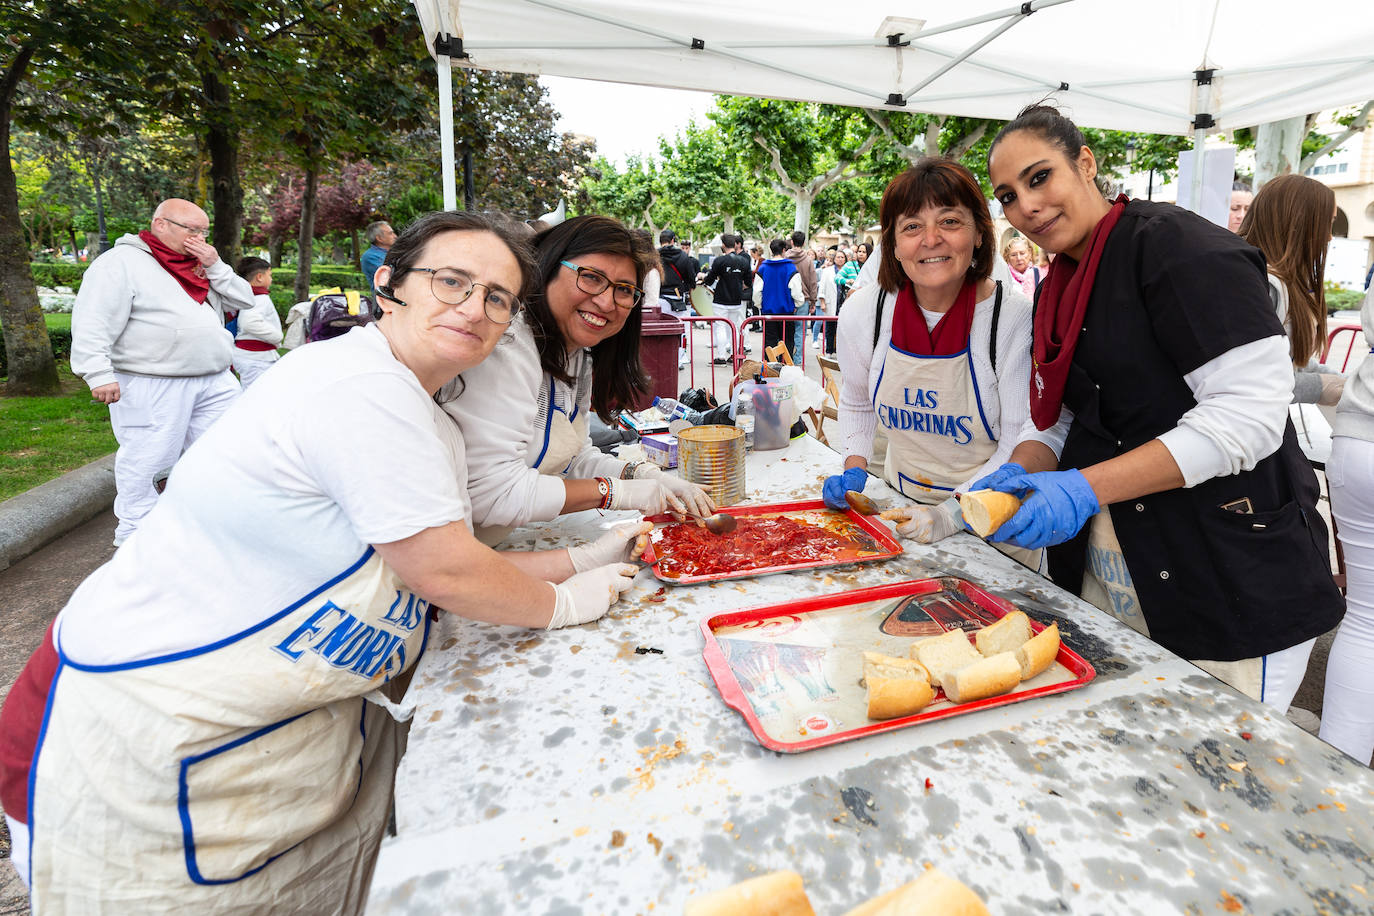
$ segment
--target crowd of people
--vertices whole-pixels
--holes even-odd
[[[739,323],[753,306],[766,316],[765,346],[802,350],[806,315],[838,315],[809,337],[840,363],[839,466],[820,494],[835,509],[867,484],[875,436],[888,439],[881,477],[910,501],[897,532],[922,545],[965,531],[957,494],[984,487],[1016,495],[1022,507],[988,539],[1006,553],[1248,695],[1285,711],[1303,677],[1315,638],[1345,620],[1332,652],[1322,737],[1367,761],[1374,743],[1374,359],[1349,381],[1314,362],[1324,336],[1323,266],[1335,204],[1321,184],[1294,175],[1265,184],[1230,231],[1170,205],[1102,196],[1094,153],[1076,126],[1052,107],[1029,106],[992,140],[987,165],[995,196],[1017,234],[1001,245],[976,177],[953,160],[925,158],[891,181],[881,200],[879,245],[817,247],[801,231],[754,248],[730,233],[705,269],[668,229],[655,241],[609,217],[588,215],[534,227],[490,214],[435,212],[396,232],[384,221],[368,229],[367,282],[376,298],[355,328],[276,358],[281,339],[266,262],[249,257],[233,271],[205,241],[208,216],[188,200],[164,201],[145,232],[123,238],[90,268],[73,316],[73,368],[109,408],[118,442],[115,554],[74,592],[0,709],[0,800],[35,910],[362,911],[406,731],[386,710],[405,688],[438,612],[495,624],[554,629],[598,620],[631,584],[649,524],[622,521],[587,543],[554,551],[494,549],[512,528],[587,509],[706,515],[716,510],[707,491],[651,464],[606,455],[590,442],[590,416],[609,421],[650,389],[638,352],[645,308],[687,315],[697,285],[710,288],[717,313]],[[1332,581],[1316,480],[1287,415],[1292,401],[1336,407],[1330,486],[1349,571],[1349,606]],[[1374,305],[1365,300],[1363,330],[1374,345]]]

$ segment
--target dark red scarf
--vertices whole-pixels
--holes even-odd
[[[1092,231],[1082,263],[1060,252],[1052,261],[1040,288],[1034,317],[1030,401],[1032,418],[1038,430],[1048,429],[1058,421],[1068,373],[1094,285],[1096,273],[1108,238],[1123,212],[1128,198],[1121,194]]]
[[[929,328],[917,301],[913,286],[910,282],[904,283],[898,293],[894,309],[891,340],[894,346],[903,351],[923,356],[944,356],[957,354],[967,346],[974,312],[976,289],[976,282],[966,281],[960,290],[953,305],[933,328]]]
[[[175,277],[188,295],[198,303],[203,304],[208,296],[209,282],[204,269],[197,258],[191,255],[178,253],[167,246],[148,230],[143,230],[137,236],[146,243],[154,257],[162,267]]]
[[[260,286],[251,286],[251,290],[255,296],[260,295],[265,295],[269,294],[269,288]]]

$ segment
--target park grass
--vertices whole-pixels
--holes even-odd
[[[66,361],[58,364],[62,395],[42,397],[0,397],[0,502],[114,451],[118,447],[110,425],[108,407],[93,400],[84,381],[74,375]],[[48,315],[50,328],[52,318],[71,319],[69,315]]]
[[[44,313],[45,322],[48,329],[60,329],[70,331],[72,317],[71,313]]]

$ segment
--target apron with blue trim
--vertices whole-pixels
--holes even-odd
[[[927,505],[939,504],[953,495],[955,487],[966,482],[994,453],[997,444],[982,408],[977,383],[967,346],[957,354],[942,356],[921,356],[904,351],[890,344],[871,400],[880,426],[889,440],[883,475],[887,483],[907,497]]]
[[[590,439],[589,416],[580,412],[580,395],[584,376],[577,376],[578,389],[574,392],[564,388],[566,399],[560,404],[558,386],[550,375],[538,401],[538,411],[543,417],[542,437],[531,442],[526,455],[533,459],[531,466],[544,475],[561,476]],[[495,546],[506,538],[517,526],[479,526],[474,532],[477,539],[488,546]],[[590,374],[585,374],[586,384],[590,384]]]
[[[31,889],[35,912],[185,913],[264,912],[361,912],[389,809],[395,767],[404,746],[404,731],[384,708],[366,700],[417,663],[428,634],[429,608],[370,547],[351,566],[303,597],[241,633],[198,648],[125,664],[94,666],[66,657],[57,631],[58,665],[30,778]]]

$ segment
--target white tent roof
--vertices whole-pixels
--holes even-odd
[[[670,5],[634,0],[414,0],[432,52],[435,38],[447,34],[461,39],[464,66],[869,107],[1006,119],[1050,92],[1077,122],[1086,126],[1173,134],[1248,126],[1374,98],[1374,2],[1367,0],[1036,0],[1023,4],[978,0],[903,2],[892,0],[847,0],[763,5],[709,0]],[[1198,70],[1213,70],[1211,85],[1195,85]],[[1199,112],[1212,118],[1196,125]]]

